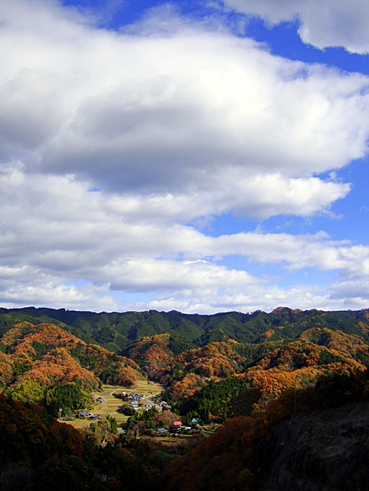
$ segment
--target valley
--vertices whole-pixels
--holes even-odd
[[[228,313],[205,316],[158,312],[113,314],[27,308],[10,310],[0,309],[0,381],[2,401],[3,446],[15,449],[11,456],[4,454],[4,463],[0,471],[0,482],[9,480],[19,465],[16,448],[21,448],[28,465],[27,475],[47,464],[57,440],[70,446],[73,458],[82,459],[86,468],[99,470],[97,476],[108,476],[102,488],[98,480],[91,477],[90,488],[127,491],[136,490],[135,478],[130,484],[122,484],[123,475],[135,465],[144,482],[140,490],[186,491],[199,488],[205,491],[258,491],[265,483],[258,470],[263,445],[274,427],[297,413],[302,414],[361,403],[369,397],[369,311],[346,312],[302,311],[280,308],[268,314],[260,311],[250,314]],[[44,456],[37,460],[29,452],[35,444]],[[62,446],[57,459],[68,460]],[[83,480],[76,470],[70,471],[76,480]],[[38,431],[29,434],[30,424],[29,420]]]
[[[109,415],[116,419],[118,426],[127,422],[128,417],[117,410],[122,406],[122,400],[114,396],[114,394],[127,391],[127,387],[121,386],[103,385],[100,391],[91,393],[95,402],[98,398],[102,398],[102,402],[95,403],[91,409],[91,413],[95,414],[99,414],[104,418]],[[143,396],[142,403],[148,403],[153,396],[160,394],[162,390],[162,386],[157,383],[144,380],[138,382],[134,389],[134,392]],[[64,421],[78,429],[82,428],[86,428],[90,426],[92,420],[88,419],[72,418],[65,419],[61,418],[60,421]]]

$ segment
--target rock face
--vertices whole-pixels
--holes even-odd
[[[269,434],[262,451],[262,460],[261,479],[266,482],[261,491],[369,491],[369,402],[365,401],[351,404],[335,409],[300,414],[296,414],[290,419],[279,424]]]

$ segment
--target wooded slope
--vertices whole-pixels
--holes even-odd
[[[173,311],[167,313],[152,310],[147,312],[99,313],[48,309],[28,307],[20,309],[0,309],[0,334],[16,322],[27,321],[37,325],[42,322],[55,324],[88,343],[96,343],[111,351],[119,351],[126,348],[139,338],[166,333],[171,333],[173,346],[188,342],[200,347],[213,342],[221,342],[230,338],[240,343],[258,343],[264,340],[274,341],[297,338],[304,331],[311,328],[327,328],[362,337],[365,341],[369,341],[369,310],[332,312],[313,310],[303,311],[280,308],[268,314],[260,311],[249,313],[228,312],[211,315],[185,314]]]
[[[97,389],[103,382],[129,386],[134,385],[136,380],[144,378],[138,365],[132,360],[110,352],[99,346],[86,343],[53,324],[40,324],[36,325],[26,322],[22,322],[7,330],[0,339],[0,343],[3,351],[0,355],[0,387],[9,395],[18,400],[34,402],[42,402],[46,396],[47,389],[57,384],[62,386],[70,384],[77,385],[87,392]]]

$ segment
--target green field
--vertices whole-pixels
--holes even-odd
[[[93,393],[94,398],[102,397],[104,401],[103,403],[96,404],[91,411],[92,413],[96,414],[100,413],[105,417],[108,415],[115,417],[118,423],[118,425],[127,421],[128,417],[117,412],[117,410],[123,403],[121,399],[114,397],[114,393],[124,392],[128,393],[132,392],[143,395],[147,397],[154,396],[162,391],[161,385],[153,382],[141,381],[133,388],[129,388],[120,386],[107,385],[103,386],[102,391]],[[71,421],[67,422],[78,429],[85,427],[89,427],[91,423],[91,420],[76,419]],[[143,403],[146,403],[143,398]]]

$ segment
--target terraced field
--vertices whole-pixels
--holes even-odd
[[[160,385],[155,383],[144,381],[145,382],[138,383],[136,387],[132,389],[128,389],[124,387],[120,387],[108,385],[104,386],[102,392],[93,394],[97,397],[102,397],[105,402],[102,403],[95,406],[92,412],[101,414],[105,416],[109,414],[115,417],[118,423],[126,421],[129,418],[117,412],[117,410],[122,404],[122,400],[114,397],[114,393],[119,392],[132,392],[143,395],[148,398],[149,398],[161,392],[162,388]]]
[[[151,397],[161,392],[162,388],[159,384],[153,382],[143,381],[137,384],[134,388],[127,389],[127,387],[108,385],[103,386],[102,391],[93,393],[95,398],[99,397],[103,397],[103,402],[95,405],[91,412],[95,414],[101,413],[104,417],[108,415],[115,417],[119,425],[127,420],[128,416],[118,413],[117,410],[122,404],[122,400],[114,397],[114,392],[133,392],[145,396],[149,402]],[[77,428],[89,427],[91,420],[86,420],[77,419],[67,422]],[[143,401],[145,404],[145,399]]]

